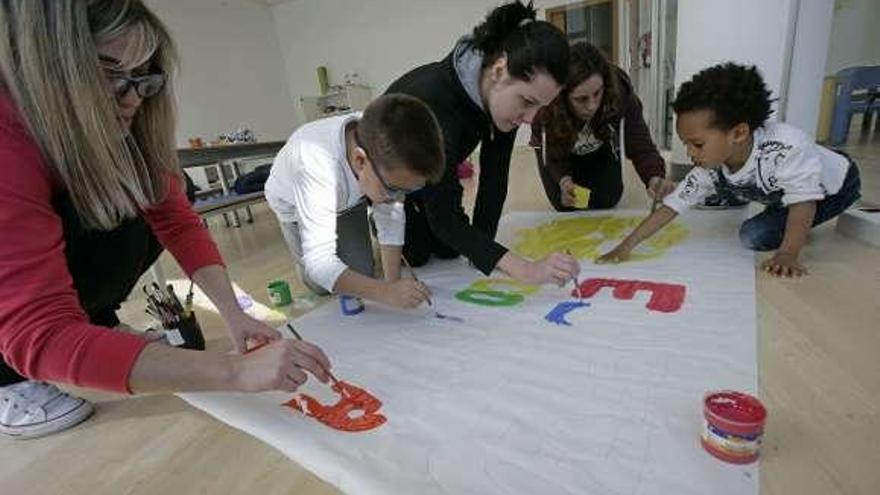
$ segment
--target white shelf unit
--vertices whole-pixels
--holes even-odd
[[[332,116],[351,112],[364,110],[373,97],[370,87],[362,85],[346,85],[332,89],[327,95],[319,96],[300,96],[300,102],[307,122]]]

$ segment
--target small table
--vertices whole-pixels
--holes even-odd
[[[197,167],[213,166],[217,168],[220,185],[219,194],[220,199],[208,201],[200,205],[195,206],[196,211],[204,217],[216,214],[223,214],[227,227],[230,223],[226,213],[232,213],[234,227],[240,227],[240,220],[238,214],[238,209],[245,208],[248,223],[254,220],[249,206],[265,199],[262,192],[243,195],[233,195],[229,181],[224,171],[224,166],[228,164],[232,172],[233,181],[241,175],[239,164],[241,160],[248,159],[265,158],[274,157],[285,143],[284,141],[271,141],[273,142],[223,145],[198,148],[186,148],[178,149],[178,158],[182,169]],[[205,195],[210,193],[201,193]]]

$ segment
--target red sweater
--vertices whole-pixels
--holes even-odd
[[[80,304],[66,261],[62,224],[51,203],[54,194],[60,192],[60,185],[45,165],[40,151],[19,119],[13,104],[6,96],[0,94],[0,238],[0,353],[7,364],[23,375],[32,379],[71,383],[86,387],[129,393],[128,382],[130,373],[146,341],[138,336],[91,324]],[[188,276],[201,267],[223,263],[218,250],[186,198],[179,180],[169,177],[167,199],[142,213],[145,219],[160,242],[175,258]]]

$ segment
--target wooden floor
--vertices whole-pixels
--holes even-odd
[[[760,391],[770,413],[761,468],[762,495],[880,494],[880,274],[880,251],[836,234],[830,225],[814,231],[804,259],[812,273],[802,281],[778,280],[757,274]],[[0,438],[0,494],[184,494],[195,493],[326,494],[338,492],[264,443],[222,424],[173,396],[123,397],[85,391],[75,391],[96,402],[96,416],[72,430],[43,439],[20,442]],[[265,284],[276,277],[294,281],[293,268],[272,214],[262,205],[254,208],[255,223],[234,229],[212,220],[211,231],[220,246],[235,281],[258,301],[266,304]],[[539,185],[530,149],[515,150],[507,210],[545,210],[549,208]],[[852,137],[849,148],[862,166],[866,198],[880,202],[880,139]],[[221,323],[215,315],[202,310],[198,314],[213,349],[227,348]],[[628,188],[621,207],[638,209],[647,203],[630,167],[626,172]],[[122,318],[134,326],[145,324],[143,301],[135,298],[123,307]],[[166,256],[162,261],[169,278],[180,277],[180,271]]]

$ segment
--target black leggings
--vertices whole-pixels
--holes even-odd
[[[587,209],[606,209],[614,207],[619,202],[623,192],[623,182],[621,164],[607,144],[594,152],[582,156],[570,154],[568,158],[571,164],[572,178],[574,183],[590,190],[590,197]],[[538,169],[548,199],[553,207],[558,211],[577,211],[577,208],[564,206],[561,202],[561,192],[559,184],[553,177],[548,168],[543,165],[543,159],[540,150],[536,150]]]
[[[404,204],[406,219],[406,228],[405,232],[406,240],[402,252],[408,263],[416,267],[425,265],[430,259],[432,255],[441,259],[454,259],[460,254],[441,240],[433,232],[424,211],[424,204],[421,199],[412,195],[407,197]],[[453,213],[459,215],[465,215],[463,211]],[[470,222],[466,217],[462,221]]]

